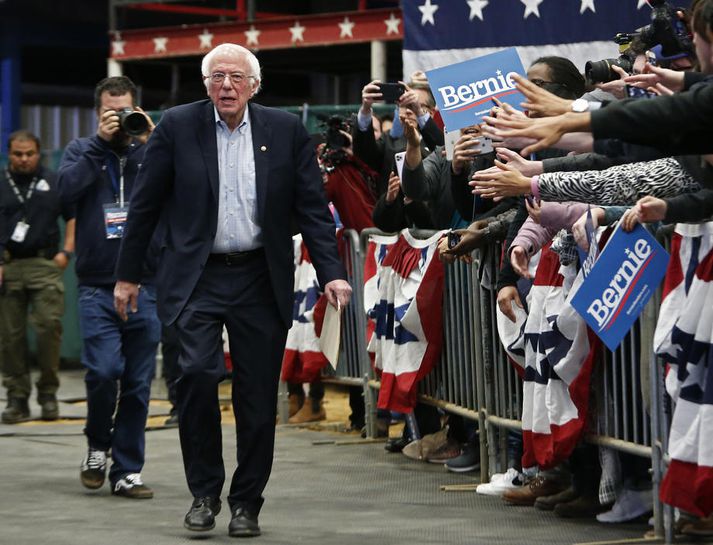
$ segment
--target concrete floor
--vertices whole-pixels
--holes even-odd
[[[499,498],[479,496],[472,492],[441,492],[439,485],[475,482],[473,476],[450,474],[441,466],[415,462],[397,454],[388,454],[379,443],[338,445],[328,441],[354,440],[357,436],[279,426],[273,474],[265,494],[266,500],[260,519],[263,536],[250,542],[269,544],[389,545],[394,544],[547,544],[622,543],[637,542],[648,528],[641,524],[604,526],[594,521],[567,521],[532,508],[507,507]],[[108,486],[95,492],[83,489],[78,478],[78,468],[85,449],[81,420],[77,417],[54,424],[33,423],[16,426],[0,426],[1,523],[0,544],[17,545],[48,543],[55,545],[169,544],[194,542],[235,543],[227,534],[229,514],[226,508],[219,516],[216,529],[206,534],[193,534],[182,529],[182,519],[191,501],[184,479],[177,430],[157,428],[147,432],[147,459],[143,474],[145,482],[155,489],[155,499],[139,501],[110,496]],[[234,466],[234,426],[224,425],[225,459],[231,472]],[[81,391],[80,375],[70,375],[63,384],[64,398],[76,398]]]

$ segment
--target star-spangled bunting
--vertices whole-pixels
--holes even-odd
[[[581,0],[580,13],[581,14],[582,14],[588,9],[595,13],[596,13],[594,2],[594,0]]]
[[[536,15],[538,18],[540,17],[539,6],[544,0],[520,0],[525,6],[525,11],[523,17],[525,19],[532,14]]]
[[[430,23],[431,25],[435,25],[435,21],[434,16],[435,12],[439,9],[438,5],[431,4],[431,0],[426,0],[425,3],[418,8],[422,14],[421,25],[426,25],[426,23]]]
[[[488,0],[467,0],[467,3],[470,9],[469,20],[473,21],[474,17],[478,17],[482,21],[484,20],[483,15],[483,10],[488,4]]]
[[[391,13],[389,18],[384,20],[386,27],[386,35],[393,34],[399,34],[399,25],[401,22],[400,18],[395,17],[394,13]]]
[[[214,35],[206,29],[204,29],[202,34],[198,35],[200,42],[200,49],[208,49],[212,48],[212,42]]]
[[[638,9],[640,9],[648,4],[647,0],[638,0],[637,10]]]
[[[249,47],[251,45],[255,46],[259,46],[259,38],[261,31],[257,29],[252,24],[249,29],[244,32],[246,39],[246,43]]]
[[[304,33],[307,27],[302,26],[297,20],[294,25],[289,28],[291,35],[291,40],[293,44],[299,41],[304,41]]]
[[[154,46],[154,53],[163,53],[167,52],[167,48],[168,38],[166,37],[157,37],[153,38]]]
[[[353,29],[356,23],[350,21],[349,17],[345,17],[341,23],[337,23],[340,28],[340,38],[344,38],[348,37],[353,38]]]

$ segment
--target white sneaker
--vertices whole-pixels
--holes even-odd
[[[522,479],[520,473],[513,468],[509,468],[505,474],[494,474],[490,482],[481,484],[476,487],[476,491],[478,494],[494,496],[500,496],[506,491],[512,489],[522,487]]]
[[[640,491],[624,489],[618,497],[611,510],[597,515],[596,517],[599,522],[606,523],[619,523],[629,521],[653,511],[653,499],[652,490],[644,490]]]

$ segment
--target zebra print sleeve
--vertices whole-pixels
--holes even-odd
[[[648,195],[665,198],[699,190],[699,183],[688,174],[676,159],[670,157],[651,161],[617,165],[601,171],[561,172],[544,173],[540,175],[538,185],[541,198],[547,201],[575,201],[603,205],[634,205],[639,198]]]

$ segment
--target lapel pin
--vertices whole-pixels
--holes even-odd
[[[260,147],[260,150],[264,152],[267,151],[267,147],[264,145]]]

